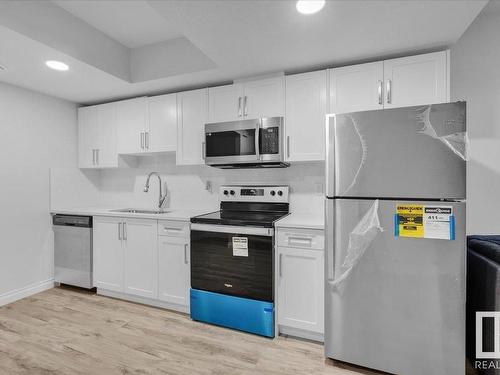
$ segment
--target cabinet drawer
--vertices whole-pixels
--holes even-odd
[[[190,232],[190,227],[189,222],[180,221],[176,221],[158,220],[158,235],[162,235],[178,237],[182,237],[189,238]]]
[[[277,245],[280,246],[296,248],[307,249],[316,249],[320,250],[324,249],[324,231],[320,230],[306,229],[284,228],[279,228],[277,238]]]

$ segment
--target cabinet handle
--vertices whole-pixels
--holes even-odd
[[[140,132],[140,148],[143,149],[144,149],[144,133],[142,132]]]
[[[96,149],[96,164],[99,165],[99,149]]]
[[[291,244],[294,243],[294,242],[301,245],[301,246],[305,246],[308,245],[309,247],[313,245],[312,244],[313,239],[310,237],[289,237],[288,241],[290,245]]]
[[[240,96],[238,99],[238,117],[241,117],[242,115],[242,107],[241,105],[242,99]]]
[[[380,79],[378,82],[378,104],[381,105],[383,104],[383,100],[382,89],[383,83]]]
[[[187,253],[187,248],[188,244],[184,244],[184,263],[187,264],[188,264]]]
[[[149,149],[149,132],[145,132],[145,148],[148,149]]]
[[[290,158],[290,136],[287,136],[287,157]]]
[[[121,227],[122,223],[118,223],[118,240],[122,240],[121,229]]]
[[[279,262],[278,266],[279,270],[279,277],[282,277],[282,255],[284,255],[280,253],[279,256]]]
[[[164,230],[167,231],[182,231],[182,228],[180,228],[168,227],[164,226]]]
[[[206,158],[206,154],[205,156],[206,152],[206,143],[204,142],[202,142],[202,159],[205,160]]]
[[[387,94],[386,92],[387,98],[387,103],[391,103],[392,101],[392,84],[391,80],[388,79],[387,81],[386,88]]]
[[[247,97],[246,94],[244,97],[244,113],[243,111],[244,116],[247,116],[248,114]]]
[[[127,223],[125,222],[123,222],[123,239],[125,240],[129,239],[126,237],[128,237],[127,232]]]
[[[95,149],[92,149],[93,161],[93,163],[94,167],[96,163],[95,160],[96,160],[95,157]]]

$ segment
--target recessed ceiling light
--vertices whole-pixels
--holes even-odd
[[[325,0],[298,0],[296,4],[296,8],[299,13],[306,14],[313,14],[318,12],[323,8],[325,4]]]
[[[48,60],[50,61],[46,61],[46,64],[49,68],[60,71],[67,71],[69,68],[70,67],[66,64],[62,62],[54,60]]]

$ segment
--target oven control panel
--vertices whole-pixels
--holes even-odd
[[[221,186],[220,191],[220,197],[221,201],[262,202],[274,202],[289,203],[289,187],[281,185],[279,186],[238,186],[228,185],[226,186]]]

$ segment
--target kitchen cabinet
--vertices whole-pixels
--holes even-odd
[[[450,97],[449,90],[449,51],[438,52],[389,60],[384,61],[385,96],[384,104],[384,108],[389,108],[409,106],[424,104],[448,102]]]
[[[121,235],[123,222],[122,218],[100,217],[94,217],[93,224],[93,243],[94,265],[94,285],[98,288],[122,293],[124,285],[123,270],[124,261],[122,241]]]
[[[286,90],[285,121],[286,148],[286,160],[291,162],[296,161],[321,161],[325,159],[325,135],[327,107],[327,70],[318,71],[287,76],[285,83]]]
[[[449,51],[443,51],[432,53],[405,57],[377,62],[330,69],[330,112],[338,113],[418,105],[445,102],[449,101],[450,96],[449,65]]]
[[[159,235],[158,240],[159,255],[158,259],[159,291],[159,298],[160,300],[179,307],[181,311],[185,311],[189,306],[190,272],[190,258],[189,223],[179,222],[158,222],[158,231]]]
[[[157,221],[144,219],[125,219],[123,226],[123,234],[124,270],[124,292],[130,294],[153,299],[157,298],[158,277],[157,272],[158,251],[157,244]]]
[[[331,69],[330,70],[330,111],[333,113],[340,113],[379,109],[383,109],[383,61],[370,63]]]
[[[209,110],[209,122],[214,122],[235,121],[245,119],[253,119],[263,117],[275,117],[284,115],[284,103],[285,99],[284,86],[284,77],[281,76],[251,81],[240,82],[230,85],[211,88],[208,89],[209,102],[208,106]]]
[[[118,153],[123,154],[136,154],[145,151],[147,143],[146,135],[148,127],[148,102],[146,96],[132,99],[120,101],[116,103],[117,107],[118,150]]]
[[[153,299],[157,297],[157,220],[105,217],[94,217],[93,245],[95,268],[95,287],[105,290],[129,294]]]
[[[177,140],[177,94],[173,94],[161,95],[148,98],[149,117],[148,126],[146,132],[146,152],[168,152],[176,150]]]
[[[119,163],[116,145],[116,105],[112,103],[93,106],[78,108],[79,164],[79,168],[106,168],[117,167]]]
[[[277,272],[277,322],[279,332],[292,335],[322,341],[324,331],[324,235],[322,230],[283,228],[278,228],[277,243]]]
[[[204,126],[207,122],[208,118],[208,89],[202,89],[177,93],[177,142],[176,165],[195,165],[204,164]]]

